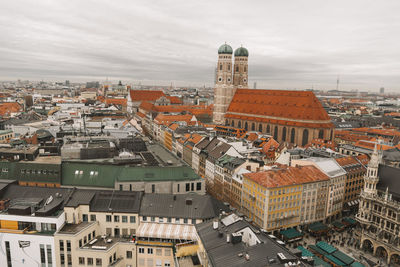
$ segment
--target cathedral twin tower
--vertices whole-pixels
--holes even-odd
[[[216,81],[214,95],[214,104],[213,121],[217,124],[224,124],[224,116],[233,97],[237,88],[248,88],[248,50],[242,46],[234,51],[234,63],[232,67],[232,57],[233,51],[232,47],[225,43],[218,50],[218,61],[216,77]]]

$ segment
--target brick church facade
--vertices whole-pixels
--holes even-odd
[[[334,132],[334,127],[329,116],[320,103],[312,91],[267,90],[253,89],[247,89],[247,62],[248,52],[243,53],[243,48],[238,48],[235,52],[235,64],[233,67],[233,77],[235,77],[235,71],[238,70],[239,82],[230,83],[232,75],[229,60],[231,59],[232,49],[225,44],[219,48],[219,60],[218,65],[222,70],[217,69],[217,82],[215,87],[214,106],[214,123],[223,124],[239,128],[243,128],[249,131],[257,131],[271,135],[278,143],[285,142],[300,146],[304,146],[316,138],[327,140],[333,140]],[[246,57],[246,60],[240,60],[241,65],[236,66],[237,58]],[[236,53],[240,49],[240,53]]]

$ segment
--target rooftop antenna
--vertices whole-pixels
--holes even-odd
[[[339,90],[339,86],[340,78],[339,80],[340,76],[338,74],[337,79],[336,91],[337,90]]]

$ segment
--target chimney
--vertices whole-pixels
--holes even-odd
[[[214,230],[218,229],[218,223],[219,225],[218,220],[214,220],[213,223],[213,228]]]
[[[230,243],[231,239],[231,235],[229,234],[227,234],[227,237],[226,242],[229,243]]]

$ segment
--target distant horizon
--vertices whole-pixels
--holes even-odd
[[[72,80],[76,81],[103,80],[107,77],[114,80],[151,82],[157,84],[169,84],[173,82],[178,86],[213,86],[218,48],[226,42],[234,49],[243,46],[249,50],[249,88],[253,88],[253,83],[257,81],[258,88],[335,90],[338,76],[341,90],[379,91],[380,86],[388,92],[400,92],[400,52],[398,48],[400,27],[400,0],[377,1],[371,0],[341,0],[322,3],[318,0],[280,1],[265,1],[257,0],[246,3],[229,0],[192,2],[180,0],[166,2],[148,1],[137,3],[126,0],[113,1],[99,0],[94,2],[73,0],[45,1],[20,0],[16,1],[1,1],[0,6],[0,80]]]
[[[72,84],[76,83],[83,84],[90,82],[99,82],[100,84],[104,84],[108,81],[104,79],[75,80],[69,79],[24,79],[17,79],[1,80],[0,78],[0,83],[14,83],[19,81],[24,82],[28,81],[29,82],[37,83],[41,82],[52,83],[64,83],[68,80]],[[157,81],[146,81],[115,79],[111,79],[107,80],[112,84],[118,84],[120,80],[123,85],[129,85],[140,86],[147,86],[162,87],[169,88],[171,85],[171,83],[167,84],[167,82],[162,83],[162,82],[156,84]],[[259,87],[258,82],[256,89],[265,90],[304,90],[327,91],[331,91],[336,90],[336,86],[335,88],[277,88]],[[183,88],[197,88],[201,87],[212,88],[216,85],[199,84],[198,85],[190,84],[184,84],[180,85],[176,84],[172,87]],[[381,87],[374,89],[370,90],[354,89],[344,89],[339,87],[338,91],[349,92],[364,92],[379,93]],[[392,91],[384,87],[385,93],[397,93],[397,91]],[[249,84],[248,89],[255,89]]]

